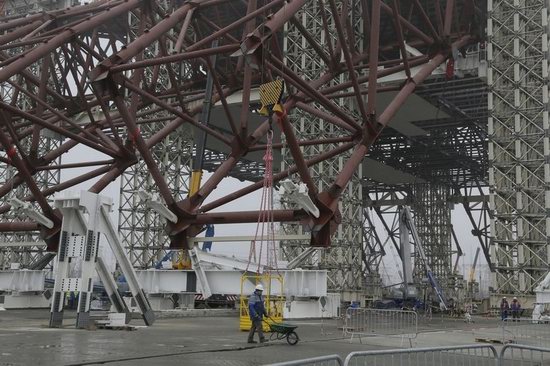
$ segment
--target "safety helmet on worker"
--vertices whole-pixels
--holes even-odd
[[[258,291],[264,291],[264,289],[262,285],[263,284],[258,284],[257,286],[256,284],[255,290]]]

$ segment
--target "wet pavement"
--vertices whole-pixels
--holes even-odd
[[[15,365],[181,365],[215,365],[242,366],[257,365],[331,354],[338,354],[344,357],[352,351],[409,348],[409,341],[396,337],[366,337],[350,342],[349,338],[343,338],[335,320],[308,320],[292,321],[296,326],[301,341],[295,346],[290,346],[283,340],[269,342],[265,344],[251,345],[246,342],[247,334],[238,330],[238,316],[165,318],[157,320],[153,326],[146,328],[140,320],[133,320],[131,324],[137,326],[138,330],[78,330],[74,328],[75,313],[66,313],[64,327],[60,329],[48,329],[49,310],[9,310],[0,312],[0,366]],[[498,320],[478,318],[475,323],[466,323],[460,319],[441,319],[435,318],[431,320],[419,319],[419,334],[412,342],[413,347],[458,345],[475,343],[475,335],[482,331],[491,332],[498,328]]]

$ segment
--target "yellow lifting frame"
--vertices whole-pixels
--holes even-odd
[[[255,286],[261,283],[264,287],[264,299],[266,310],[270,318],[264,318],[265,320],[262,327],[264,332],[270,332],[269,323],[280,323],[283,319],[283,308],[285,301],[283,294],[283,276],[278,274],[266,273],[258,275],[259,274],[246,274],[241,275],[240,315],[239,328],[242,331],[249,331],[251,327],[251,323],[248,306],[248,301],[250,294],[244,293],[245,289],[245,283],[250,282]],[[275,288],[280,288],[279,295],[272,295],[272,293]]]

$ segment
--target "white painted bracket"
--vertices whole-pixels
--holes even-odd
[[[53,228],[54,224],[52,220],[49,219],[44,215],[35,209],[29,202],[25,202],[14,197],[10,199],[10,203],[13,208],[22,212],[32,220],[50,229]]]
[[[167,220],[177,224],[177,217],[166,205],[159,201],[154,199],[153,195],[145,191],[140,191],[137,193],[146,206],[152,209]]]
[[[406,43],[405,44],[405,48],[406,52],[410,54],[410,56],[416,57],[425,55],[422,52]]]
[[[542,292],[550,290],[550,272],[548,272],[544,279],[543,279],[535,289],[535,292]]]
[[[285,195],[291,200],[297,204],[303,209],[307,211],[312,214],[317,219],[320,215],[319,209],[315,205],[311,199],[308,194],[308,190],[305,184],[301,183],[298,185],[288,179],[280,182],[279,195]]]
[[[318,250],[321,248],[311,247],[309,247],[303,251],[297,256],[290,261],[287,265],[287,269],[294,269],[298,267],[303,263]]]
[[[204,268],[202,268],[200,262],[201,260],[199,256],[199,251],[196,246],[188,251],[194,270],[197,276],[197,280],[198,280],[202,288],[203,296],[206,299],[212,296],[212,292],[210,288],[209,282],[205,272]]]
[[[244,260],[229,257],[224,255],[214,254],[206,252],[201,251],[195,246],[192,251],[196,251],[201,253],[197,257],[200,263],[207,263],[218,267],[225,268],[229,268],[237,270],[252,272],[256,272],[255,269],[260,268],[258,273],[260,274],[264,272],[264,266],[262,265],[258,266],[258,263],[251,262]]]

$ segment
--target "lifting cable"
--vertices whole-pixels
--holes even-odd
[[[258,113],[268,117],[269,125],[269,129],[266,136],[267,140],[265,154],[263,158],[265,165],[262,193],[258,218],[255,235],[251,243],[247,267],[247,272],[252,261],[256,262],[257,266],[256,272],[260,274],[265,242],[265,265],[268,271],[275,270],[278,272],[277,257],[277,248],[275,240],[274,208],[273,195],[273,131],[272,122],[274,113],[278,118],[278,123],[282,126],[282,119],[286,117],[286,112],[281,102],[282,97],[284,90],[284,81],[281,79],[277,79],[264,83],[265,58],[266,54],[269,50],[269,45],[263,45],[261,51],[261,83],[259,90],[261,106]],[[259,251],[257,251],[256,245],[259,241]]]
[[[275,231],[273,203],[273,153],[272,149],[273,139],[273,130],[270,128],[267,134],[267,145],[265,154],[263,158],[265,165],[262,194],[261,196],[259,214],[254,238],[251,243],[250,251],[248,260],[247,271],[252,261],[257,262],[257,271],[259,274],[264,254],[264,243],[266,248],[265,259],[265,265],[270,269],[277,269],[277,251],[275,243]],[[257,242],[259,245],[258,252],[256,246]]]

